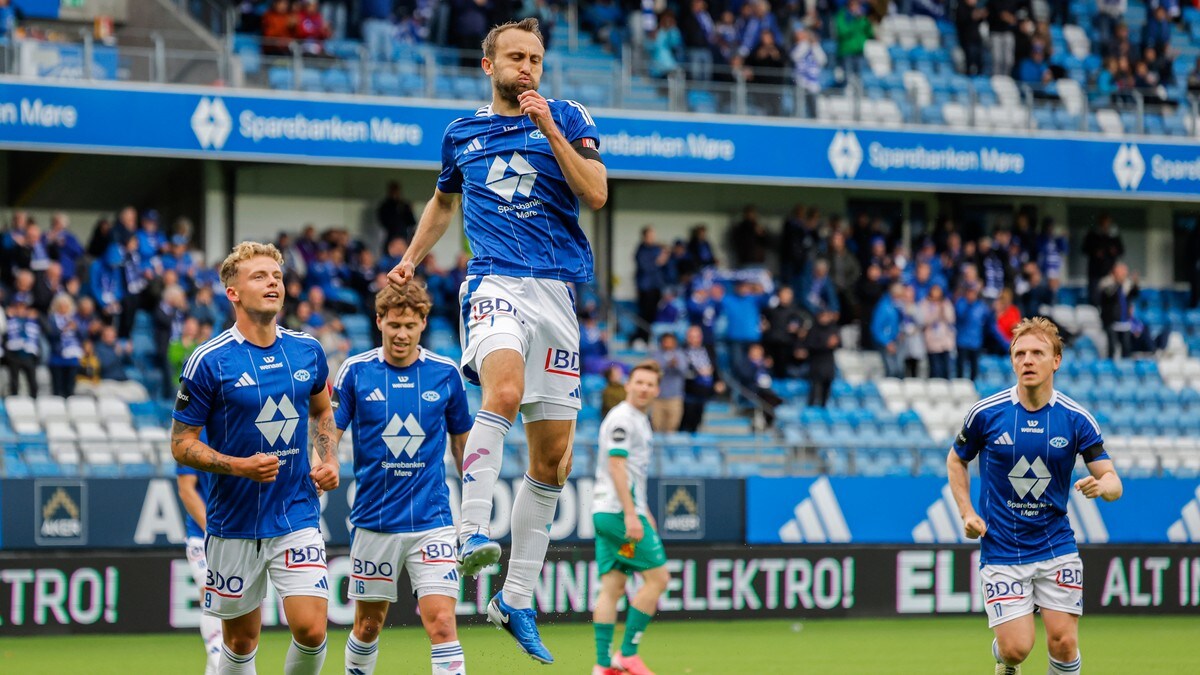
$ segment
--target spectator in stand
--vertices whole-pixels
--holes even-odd
[[[1116,358],[1119,350],[1121,357],[1127,357],[1131,354],[1132,346],[1131,324],[1133,304],[1140,292],[1137,273],[1130,274],[1128,267],[1124,262],[1117,261],[1109,272],[1098,284],[1100,318],[1108,339],[1108,358]]]
[[[104,323],[96,310],[95,302],[91,296],[83,295],[77,300],[77,313],[76,320],[84,340],[90,341],[99,340]]]
[[[805,207],[801,204],[796,204],[782,223],[779,251],[779,280],[782,285],[788,285],[795,289],[801,286],[811,260],[817,253],[820,243],[820,233],[817,228],[817,219],[805,218]]]
[[[846,248],[845,235],[841,232],[836,231],[830,234],[828,253],[830,276],[832,278],[839,306],[842,310],[839,316],[840,321],[844,324],[854,320],[858,317],[858,311],[855,295],[855,287],[862,274],[862,270],[856,257]]]
[[[318,6],[317,0],[300,0],[297,4],[293,6],[295,17],[293,36],[299,43],[304,54],[311,56],[325,56],[324,41],[332,36],[332,32]]]
[[[664,78],[671,74],[681,70],[682,64],[686,57],[684,41],[681,33],[677,25],[674,13],[668,9],[659,14],[657,28],[653,31],[647,44],[650,57],[649,72],[654,77]]]
[[[138,250],[143,259],[148,260],[163,252],[167,242],[165,236],[159,231],[159,212],[154,209],[148,209],[142,215],[140,228],[135,235],[138,240]]]
[[[493,11],[495,3],[491,0],[452,0],[452,6],[454,44],[463,55],[460,61],[461,66],[478,68],[480,46],[492,23],[489,17],[489,12]]]
[[[1023,269],[1022,278],[1024,289],[1017,296],[1017,305],[1021,315],[1026,318],[1045,314],[1040,310],[1044,306],[1053,306],[1055,302],[1054,293],[1042,275],[1037,263],[1031,261],[1026,263]]]
[[[718,265],[718,261],[707,236],[707,226],[700,224],[691,229],[687,246],[688,256],[697,274],[707,269]]]
[[[1005,288],[999,297],[994,301],[995,334],[998,338],[992,346],[992,352],[1000,354],[1007,353],[1012,340],[1013,330],[1022,318],[1020,310],[1013,302],[1014,296],[1012,289]]]
[[[1152,10],[1152,12],[1143,28],[1141,43],[1142,49],[1153,48],[1157,53],[1165,54],[1170,44],[1172,29],[1171,19],[1168,15],[1166,6],[1160,5]]]
[[[122,286],[120,318],[118,324],[118,334],[121,340],[128,340],[131,335],[137,311],[143,307],[145,300],[144,294],[148,288],[150,279],[154,276],[148,261],[141,256],[139,243],[136,237],[130,237],[124,247],[124,256],[121,264]]]
[[[955,8],[954,15],[954,27],[959,37],[959,44],[966,59],[966,75],[971,76],[976,76],[983,73],[983,32],[979,32],[983,25],[984,19],[988,18],[988,9],[979,5],[979,0],[961,0]]]
[[[24,229],[23,236],[16,241],[17,245],[12,253],[13,263],[16,268],[29,270],[39,275],[45,272],[51,261],[48,247],[42,236],[41,229],[31,217]]]
[[[976,282],[968,282],[963,295],[955,303],[957,360],[956,376],[960,378],[965,377],[974,380],[978,377],[979,358],[984,347],[984,339],[986,327],[991,321],[991,311],[987,302],[980,297],[980,285]]]
[[[1067,238],[1059,232],[1053,219],[1047,216],[1043,221],[1041,232],[1037,239],[1036,262],[1043,276],[1047,278],[1059,278],[1063,276],[1066,256],[1068,252]]]
[[[804,94],[804,116],[815,117],[817,97],[822,89],[821,74],[828,62],[828,57],[815,33],[809,29],[801,27],[795,30],[793,44],[789,56],[792,64],[794,81]]]
[[[698,430],[702,422],[705,407],[714,394],[725,393],[725,384],[721,380],[714,366],[714,352],[704,344],[704,334],[700,326],[692,325],[687,329],[683,351],[686,368],[684,388],[684,399],[683,414],[679,430],[683,432],[694,433]]]
[[[664,285],[663,267],[668,260],[669,252],[657,242],[656,233],[652,226],[646,225],[642,230],[641,242],[635,252],[635,282],[637,294],[637,306],[639,322],[637,329],[630,341],[646,343],[650,338],[649,327],[655,320]]]
[[[43,274],[37,275],[33,283],[32,294],[32,305],[40,314],[45,315],[49,312],[52,303],[55,297],[61,294],[70,294],[62,278],[62,267],[57,261],[51,261]]]
[[[756,207],[752,205],[748,205],[743,208],[741,220],[732,227],[730,233],[736,260],[737,267],[742,268],[756,266],[762,266],[766,261],[767,251],[770,246],[770,237],[765,227],[761,222]]]
[[[1124,255],[1125,249],[1123,241],[1109,214],[1105,213],[1099,216],[1094,226],[1086,234],[1082,243],[1082,250],[1087,262],[1088,303],[1099,304],[1098,287],[1101,279],[1111,272],[1117,260]]]
[[[771,365],[761,344],[754,343],[748,347],[745,358],[735,368],[735,375],[740,383],[763,403],[763,412],[765,419],[765,423],[768,428],[773,427],[775,418],[775,408],[783,402],[781,397],[772,390],[773,380],[770,373]]]
[[[936,378],[951,378],[950,358],[956,343],[956,321],[954,305],[946,296],[942,287],[935,285],[930,288],[928,294],[919,304],[919,313],[924,330],[924,340],[929,366],[929,376]]]
[[[621,365],[613,362],[605,371],[606,385],[601,394],[601,419],[603,419],[613,407],[625,400],[626,394],[624,386],[624,371]]]
[[[1101,45],[1101,55],[1105,57],[1110,57],[1132,59],[1136,57],[1129,34],[1129,27],[1123,21],[1115,25],[1111,36],[1106,43]]]
[[[322,246],[317,238],[315,226],[309,224],[304,227],[300,235],[296,240],[295,245],[296,250],[300,255],[304,261],[306,268],[316,262],[318,253]]]
[[[7,341],[5,349],[9,373],[9,390],[11,395],[17,395],[19,391],[19,378],[23,376],[30,396],[36,398],[38,394],[38,386],[36,373],[41,347],[41,325],[38,313],[23,299],[14,294],[10,301],[10,306],[7,311],[6,333]]]
[[[837,12],[834,23],[834,30],[837,42],[837,55],[839,64],[847,75],[852,73],[856,75],[861,74],[864,57],[864,47],[867,41],[874,37],[873,25],[868,18],[866,8],[861,0],[848,0],[843,8]]]
[[[679,301],[677,292],[674,286],[669,285],[664,288],[660,302],[655,315],[654,323],[659,325],[668,324],[673,324],[683,318],[685,309],[682,302]]]
[[[1117,25],[1121,23],[1127,9],[1127,0],[1096,0],[1096,12],[1093,18],[1093,23],[1096,29],[1101,53],[1105,53],[1105,49],[1114,36]]]
[[[769,298],[758,285],[748,281],[738,281],[734,293],[723,296],[721,312],[727,321],[725,338],[728,346],[732,367],[736,370],[741,362],[745,360],[750,346],[761,342],[762,332],[760,314],[767,305]]]
[[[859,347],[864,350],[875,349],[877,346],[875,342],[872,328],[876,309],[886,289],[886,282],[878,265],[872,264],[867,267],[864,273],[854,285],[854,291],[855,305],[858,316],[860,342]]]
[[[904,285],[900,283],[892,283],[886,296],[881,297],[874,309],[870,332],[874,346],[882,355],[885,365],[886,377],[902,378],[904,370],[900,339],[902,335],[902,309],[906,293]]]
[[[371,60],[377,62],[390,62],[393,57],[393,50],[392,43],[396,33],[396,28],[394,22],[394,0],[361,0],[360,10],[362,18],[361,27],[361,32]]]
[[[84,252],[87,256],[93,260],[103,258],[113,240],[114,234],[114,227],[112,219],[102,217],[96,221],[90,234],[87,246]]]
[[[76,381],[76,386],[80,385],[93,386],[98,385],[100,381],[100,362],[96,354],[95,345],[93,341],[89,340],[85,340],[82,345],[82,354],[79,364]]]
[[[12,6],[11,0],[0,0],[0,39],[8,39],[16,35],[18,23],[21,18],[18,9]]]
[[[977,257],[982,271],[983,287],[982,294],[985,299],[992,300],[999,296],[1001,290],[1006,286],[1008,278],[1006,261],[1007,253],[996,250],[993,246],[993,241],[990,237],[984,236],[979,239]]]
[[[829,276],[829,262],[821,257],[813,263],[810,275],[805,282],[801,290],[801,301],[805,309],[814,316],[825,311],[839,312],[840,308],[836,289],[832,280]]]
[[[56,396],[68,397],[74,394],[80,359],[83,355],[82,342],[82,331],[77,319],[75,301],[65,293],[54,297],[46,323],[47,335],[50,345],[50,353],[48,364],[51,376],[52,393]]]
[[[675,432],[679,429],[683,416],[684,383],[687,366],[684,352],[680,349],[678,337],[673,333],[660,334],[658,348],[651,354],[651,358],[659,364],[663,371],[660,386],[660,393],[651,410],[652,429],[659,433]]]
[[[763,344],[773,363],[773,376],[781,378],[791,377],[792,370],[800,361],[799,351],[812,320],[808,313],[795,303],[793,290],[788,286],[780,285],[770,302],[770,306],[764,311],[766,327],[763,333]]]
[[[688,299],[687,304],[687,317],[689,324],[697,326],[702,330],[703,343],[710,348],[715,347],[715,329],[717,321],[721,314],[724,297],[724,287],[718,282],[711,287],[697,285]]]
[[[919,305],[915,299],[915,292],[912,286],[904,285],[903,301],[900,305],[901,323],[899,341],[900,350],[903,360],[905,377],[918,377],[920,373],[920,365],[927,360],[927,353],[924,334],[924,316]]]
[[[1012,75],[1013,71],[1016,45],[1016,32],[1021,19],[1032,14],[1029,0],[989,0],[987,4],[989,31],[989,37],[993,75]]]
[[[605,335],[594,315],[588,315],[583,318],[580,328],[580,355],[582,371],[585,374],[599,374],[605,372],[612,362],[609,358],[609,352]]]
[[[287,0],[274,0],[267,12],[263,14],[261,22],[262,30],[262,50],[264,54],[285,55],[289,53],[298,17],[292,10]]]
[[[745,60],[747,79],[752,85],[771,87],[780,87],[788,81],[787,72],[789,65],[784,51],[787,47],[777,40],[773,31],[763,29],[758,44]],[[752,100],[766,115],[779,117],[782,113],[782,99],[779,91],[764,91],[756,87],[751,93]]]
[[[410,201],[404,197],[401,185],[398,181],[390,181],[387,186],[386,196],[379,205],[376,214],[377,222],[384,232],[384,244],[383,249],[386,254],[390,242],[396,239],[403,239],[406,243],[411,241],[412,235],[416,226],[416,221]]]
[[[711,80],[714,60],[715,24],[705,0],[691,0],[687,11],[683,12],[679,20],[681,34],[687,54],[689,77],[694,80],[703,81]]]
[[[206,323],[222,330],[226,323],[227,313],[223,307],[216,302],[212,288],[208,286],[201,286],[197,290],[189,311],[190,316],[202,324]]]
[[[201,323],[193,316],[189,315],[184,319],[178,335],[171,339],[166,349],[166,360],[168,364],[170,375],[167,380],[171,382],[177,382],[185,362],[200,344],[199,337]]]
[[[173,271],[178,277],[180,283],[185,290],[195,289],[195,278],[197,270],[197,266],[191,253],[188,249],[188,238],[183,235],[174,235],[166,246],[165,252],[160,257],[160,263],[164,272]]]
[[[1172,329],[1167,325],[1157,336],[1151,334],[1150,330],[1136,315],[1135,305],[1130,305],[1130,342],[1131,354],[1143,353],[1152,355],[1166,348]]]
[[[1018,70],[1016,79],[1020,82],[1031,85],[1036,89],[1042,89],[1054,78],[1046,58],[1046,45],[1036,39],[1031,46],[1031,51],[1028,57],[1021,61]]]
[[[126,368],[132,361],[132,345],[119,343],[116,327],[107,326],[102,330],[101,341],[95,345],[96,356],[100,364],[100,380],[124,381],[128,379]]]
[[[1187,80],[1187,89],[1190,94],[1194,94],[1200,91],[1200,55],[1198,55],[1190,73],[1189,74]]]
[[[65,213],[55,212],[51,219],[51,227],[45,238],[50,257],[59,262],[62,268],[62,277],[66,282],[77,277],[77,262],[84,254],[84,250],[78,239],[69,231],[69,220]]]
[[[840,343],[838,324],[838,312],[830,310],[819,312],[816,322],[808,332],[804,340],[810,387],[807,402],[808,406],[825,407],[828,402],[832,382],[836,375],[836,368],[834,354]]]
[[[188,303],[186,295],[181,287],[175,285],[165,288],[160,302],[153,312],[153,321],[156,352],[156,356],[162,377],[162,398],[169,399],[178,388],[177,372],[171,361],[170,347],[172,343],[181,341],[184,323],[187,317]]]
[[[12,302],[35,308],[36,310],[34,289],[36,280],[36,276],[28,268],[20,268],[16,270],[13,286]]]
[[[1118,90],[1117,80],[1118,62],[1116,58],[1111,56],[1104,59],[1102,67],[1096,77],[1092,100],[1101,103],[1105,103],[1110,102]]]
[[[751,0],[742,6],[742,19],[738,38],[739,44],[736,51],[737,55],[748,62],[751,56],[758,48],[764,38],[764,33],[770,33],[772,42],[777,46],[783,43],[783,35],[767,0]]]

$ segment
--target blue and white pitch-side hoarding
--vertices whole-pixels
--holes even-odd
[[[992,135],[820,126],[791,121],[674,114],[637,115],[617,110],[596,115],[606,164],[614,177],[762,184],[833,186],[1029,194],[1052,194],[1200,201],[1200,141],[1174,138],[1101,139],[1085,135],[1047,136],[1030,134]],[[473,105],[415,104],[409,100],[345,96],[314,96],[237,90],[98,83],[67,85],[0,77],[0,148],[198,157],[352,165],[398,166],[434,169],[439,166],[441,134],[452,119],[473,112]]]
[[[749,478],[746,484],[746,539],[748,544],[809,543],[897,544],[902,543],[927,544],[971,543],[962,532],[961,519],[946,479],[934,477],[877,478],[873,477],[823,477]],[[1200,480],[1163,478],[1123,479],[1124,495],[1118,502],[1091,501],[1072,489],[1067,512],[1078,542],[1092,544],[1200,544]],[[973,498],[977,501],[979,480],[972,481]]]

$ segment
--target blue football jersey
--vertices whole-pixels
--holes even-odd
[[[207,504],[213,474],[181,464],[177,464],[176,474],[180,476],[187,475],[197,476],[196,490],[203,501]],[[205,532],[185,508],[184,513],[186,536],[190,538],[204,538]]]
[[[567,182],[547,140],[526,115],[511,117],[494,114],[490,105],[479,109],[474,116],[456,119],[447,127],[442,144],[442,169],[436,186],[444,193],[463,193],[464,228],[474,256],[468,264],[468,274],[542,278],[585,283],[593,279],[594,260],[590,245],[579,223],[579,201]],[[569,143],[587,139],[598,148],[599,134],[592,117],[580,103],[564,100],[549,100],[551,114]]]
[[[281,464],[275,482],[261,483],[230,475],[216,475],[209,491],[207,534],[225,538],[265,538],[283,535],[300,529],[319,526],[319,502],[310,474],[308,425],[310,398],[327,385],[328,365],[324,351],[316,339],[304,333],[277,328],[275,343],[265,348],[249,343],[235,326],[200,346],[189,358],[181,374],[181,387],[173,417],[184,424],[204,427],[209,446],[226,455],[245,458],[259,453],[278,455]]]
[[[1073,472],[1077,455],[1082,455],[1086,462],[1109,458],[1103,447],[1101,431],[1095,419],[1082,406],[1058,392],[1053,392],[1048,404],[1036,411],[1028,411],[1021,405],[1014,386],[978,402],[969,412],[953,447],[958,456],[966,462],[979,457],[980,492],[977,510],[989,528],[981,540],[981,564],[1011,565],[1031,563],[1077,552],[1076,542],[1067,514]]]
[[[416,362],[402,369],[391,365],[384,359],[381,347],[345,360],[335,377],[333,390],[336,424],[342,431],[352,426],[356,491],[350,518],[352,525],[381,533],[418,532],[454,524],[446,485],[444,460],[447,448],[447,434],[468,433],[472,424],[463,381],[455,362],[421,348]]]

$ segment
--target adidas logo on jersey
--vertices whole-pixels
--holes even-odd
[[[464,155],[472,152],[476,152],[482,150],[482,145],[479,139],[477,138],[471,141],[464,150],[463,153]]]
[[[379,388],[375,388],[365,399],[367,401],[385,401],[386,399]]]
[[[427,436],[414,416],[410,413],[402,422],[398,414],[394,414],[382,434],[383,439],[393,457],[398,459],[402,453],[410,457],[414,457]]]
[[[450,572],[443,576],[443,580],[454,581],[459,581],[459,576],[456,570],[451,570]]]
[[[465,474],[462,480],[463,484],[476,481],[472,474]]]
[[[235,384],[235,388],[239,388],[247,386],[254,386],[257,382],[246,372],[244,372]]]
[[[780,541],[790,543],[807,542],[811,543],[844,542],[851,542],[851,534],[841,509],[828,478],[822,476],[809,487],[809,496],[794,507],[794,518],[783,525],[779,530]]]
[[[997,445],[1014,445],[1013,441],[1011,437],[1008,432],[1004,432],[993,442]]]
[[[328,586],[326,578],[322,577],[313,587],[320,589],[328,590]]]

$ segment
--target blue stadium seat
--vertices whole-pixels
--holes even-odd
[[[292,89],[292,70],[288,67],[271,67],[268,71],[268,84],[271,89]]]

